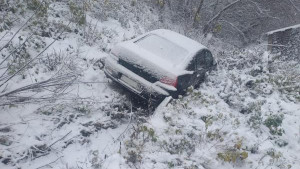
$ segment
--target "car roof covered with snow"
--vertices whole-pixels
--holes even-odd
[[[168,30],[164,29],[157,29],[159,30],[155,30],[148,33],[146,34],[155,34],[168,40],[172,42],[178,44],[176,45],[180,46],[188,51],[190,52],[188,53],[196,53],[196,52],[205,48],[207,48],[206,47],[196,41],[193,40],[187,37],[173,31]]]
[[[140,36],[129,41],[119,43],[111,52],[117,55],[122,55],[122,57],[132,57],[130,56],[138,55],[144,59],[145,59],[150,63],[154,64],[169,70],[177,74],[180,73],[177,71],[183,70],[197,52],[207,48],[199,43],[178,33],[169,30],[163,29],[159,29],[147,33]]]

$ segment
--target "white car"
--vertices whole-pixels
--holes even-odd
[[[106,58],[105,63],[104,71],[107,76],[141,97],[145,99],[150,99],[155,101],[159,101],[167,96],[171,95],[173,97],[183,93],[190,86],[198,87],[200,83],[204,81],[205,74],[216,66],[215,61],[210,51],[204,46],[194,40],[172,31],[163,29],[158,29],[144,34],[134,39],[117,44],[111,51],[110,56]]]

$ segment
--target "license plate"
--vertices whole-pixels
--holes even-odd
[[[127,84],[129,86],[133,88],[139,92],[140,92],[140,89],[139,84],[126,76],[122,75],[120,79],[121,80]]]

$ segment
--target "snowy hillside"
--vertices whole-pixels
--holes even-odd
[[[186,25],[172,23],[172,18],[162,18],[170,22],[162,22],[160,3],[129,1],[122,0],[118,1],[65,1],[12,0],[14,1],[0,1],[1,6],[0,41],[0,169],[44,169],[48,168],[69,169],[100,169],[155,168],[159,169],[172,168],[197,169],[248,168],[259,169],[300,169],[300,64],[296,61],[285,61],[278,55],[272,55],[267,52],[264,44],[254,44],[243,49],[239,49],[214,37],[210,33],[205,37],[194,28],[188,29]],[[103,60],[108,57],[111,49],[116,43],[131,39],[147,31],[158,28],[166,28],[184,34],[205,45],[211,50],[218,64],[217,69],[209,73],[204,83],[197,89],[189,88],[187,94],[171,101],[168,105],[154,110],[140,105],[133,96],[117,84],[108,79],[103,72]]]

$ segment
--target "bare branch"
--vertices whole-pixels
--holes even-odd
[[[214,24],[222,15],[222,14],[232,7],[238,3],[242,1],[243,0],[237,0],[232,3],[226,6],[221,10],[212,18],[210,19],[204,27],[203,31],[206,36],[208,32],[210,32],[212,25],[214,25]]]
[[[33,34],[32,34],[28,36],[24,42],[20,45],[19,46],[19,47],[14,49],[6,58],[1,61],[0,66],[14,53],[19,49],[31,38]],[[0,75],[0,79],[3,75],[3,73],[1,77]]]
[[[27,18],[27,20],[16,32],[12,37],[0,50],[1,52],[14,38],[23,28],[37,13],[40,9],[40,8],[42,5],[44,1],[42,1],[42,2],[37,9],[30,17],[28,20]]]
[[[225,20],[219,20],[220,22],[224,22],[230,25],[231,26],[241,34],[243,38],[243,42],[246,42],[247,38],[242,30],[241,30],[236,26],[230,22],[229,22]]]
[[[72,131],[73,130],[70,131],[65,135],[61,138],[57,140],[47,147],[52,147],[53,145],[67,137]]]
[[[63,157],[64,156],[61,156],[59,157],[55,160],[47,164],[41,166],[35,169],[39,169],[49,166],[57,161]],[[52,168],[52,167],[51,166],[51,168]]]
[[[1,87],[15,76],[20,72],[23,70],[31,63],[35,60],[41,55],[53,44],[59,39],[57,38],[55,38],[47,47],[36,56],[29,61],[24,65],[17,71],[6,80],[0,85],[0,87]],[[64,33],[64,29],[58,36],[59,37]],[[69,23],[68,26],[70,23],[69,21]]]
[[[298,12],[300,12],[299,8],[296,6],[292,0],[288,0],[297,11]]]
[[[200,0],[200,2],[196,12],[194,16],[194,21],[193,26],[195,26],[198,18],[200,14],[200,9],[201,11],[204,1],[205,0]]]

